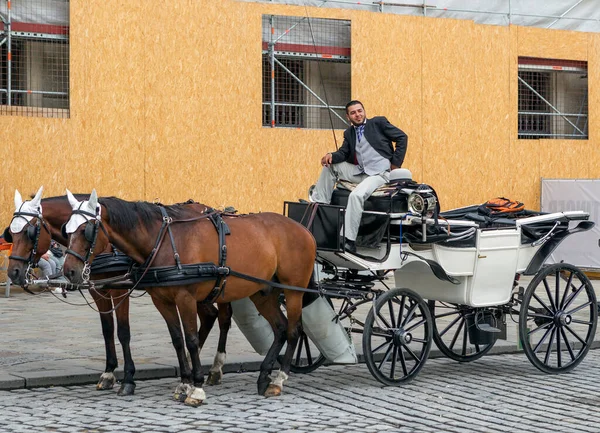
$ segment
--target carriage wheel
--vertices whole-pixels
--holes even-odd
[[[534,277],[524,294],[519,316],[519,336],[525,353],[534,366],[545,373],[560,373],[570,371],[581,362],[589,350],[593,340],[596,328],[598,313],[594,288],[584,273],[573,265],[559,263],[544,268]]]
[[[324,355],[320,353],[319,349],[312,343],[310,339],[304,331],[302,331],[293,357],[291,362],[290,369],[291,372],[299,374],[306,374],[312,372],[325,363],[326,359]],[[280,365],[282,364],[283,356],[279,355],[277,359]]]
[[[363,336],[363,349],[366,363],[372,375],[383,384],[390,385],[397,385],[408,382],[416,376],[425,363],[431,348],[433,323],[427,304],[419,295],[410,290],[397,288],[386,292],[378,299],[366,318]]]
[[[497,335],[494,333],[489,333],[489,342],[485,344],[471,344],[468,333],[467,316],[475,314],[475,309],[467,306],[460,306],[456,304],[443,303],[430,300],[428,304],[433,320],[433,339],[442,353],[449,358],[459,362],[470,362],[478,359],[491,350],[497,340]]]

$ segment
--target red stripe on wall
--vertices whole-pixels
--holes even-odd
[[[351,53],[351,48],[328,46],[317,46],[301,44],[293,44],[277,43],[275,46],[275,50],[278,51],[297,52],[309,54],[320,54],[326,56],[337,55],[350,57]],[[263,41],[263,50],[268,50],[268,43]]]

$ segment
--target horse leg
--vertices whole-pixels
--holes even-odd
[[[176,305],[174,303],[152,295],[151,293],[152,300],[155,306],[166,322],[179,363],[181,383],[176,388],[173,396],[174,400],[183,402],[193,392],[192,379],[192,375],[189,364],[186,357],[184,345],[184,338],[182,332]],[[194,322],[197,320],[194,314]]]
[[[301,320],[303,292],[296,291],[284,289],[286,303],[287,319],[288,323],[287,330],[287,346],[278,375],[272,380],[264,394],[266,397],[279,396],[283,388],[283,384],[289,377],[290,366],[302,328]]]
[[[202,302],[197,303],[198,316],[200,319],[200,328],[198,333],[199,345],[199,349],[201,350],[219,314],[219,310],[212,304],[206,304]],[[208,377],[206,383],[209,385],[217,385],[221,383],[222,372],[220,376],[217,374],[220,370],[219,362],[221,361],[219,354],[217,352],[213,365],[209,371]],[[223,332],[220,324],[221,332]]]
[[[223,373],[222,368],[224,366],[226,358],[226,345],[228,333],[231,326],[232,308],[230,303],[225,303],[223,304],[218,304],[218,315],[220,332],[217,350],[213,364],[209,371],[207,380],[207,384],[212,385],[221,385]]]
[[[116,394],[120,396],[133,395],[136,387],[134,379],[135,367],[131,354],[130,347],[130,339],[131,341],[129,318],[129,297],[126,291],[117,291],[111,290],[111,295],[113,299],[113,304],[118,306],[115,311],[117,322],[117,335],[122,347],[124,359],[124,377],[120,388]]]
[[[257,383],[258,391],[258,395],[266,395],[267,390],[271,381],[269,376],[286,339],[285,330],[287,327],[287,320],[280,307],[279,302],[279,290],[273,290],[270,294],[266,296],[259,292],[250,297],[260,314],[268,321],[272,328],[274,333],[274,341],[265,358],[261,364],[259,376]]]
[[[201,350],[206,341],[211,330],[218,316],[218,311],[216,307],[212,304],[205,304],[201,302],[197,302],[197,310],[198,316],[200,320],[200,326],[198,334],[198,345]]]
[[[89,290],[95,302],[99,312],[105,346],[106,360],[105,372],[100,377],[99,381],[96,386],[96,390],[105,390],[112,389],[116,381],[114,371],[118,365],[114,337],[114,321],[112,312],[108,313],[112,308],[112,303],[110,297],[102,293],[95,290]]]
[[[185,338],[185,343],[191,359],[192,365],[191,379],[193,380],[193,385],[184,402],[186,405],[196,407],[202,404],[206,397],[205,393],[202,387],[204,383],[204,375],[201,368],[199,345],[197,319],[197,304],[194,298],[188,293],[180,293],[176,298],[177,309],[179,312]]]

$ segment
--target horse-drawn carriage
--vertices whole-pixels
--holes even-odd
[[[52,236],[69,245],[64,274],[78,287],[100,288],[104,286],[122,290],[147,289],[167,323],[180,363],[182,381],[174,396],[198,406],[204,398],[198,352],[197,318],[203,301],[223,305],[233,304],[234,319],[265,356],[258,382],[259,394],[279,395],[289,371],[310,372],[326,361],[356,362],[350,333],[361,332],[364,359],[375,379],[392,386],[414,379],[426,362],[433,341],[446,356],[461,362],[473,361],[490,351],[511,318],[519,321],[519,339],[528,358],[540,370],[554,374],[572,369],[586,356],[595,334],[597,315],[595,291],[586,276],[574,266],[562,263],[544,267],[545,260],[567,235],[590,229],[594,224],[584,212],[541,213],[527,212],[519,218],[492,218],[479,214],[476,206],[441,213],[434,190],[414,182],[401,169],[399,177],[384,187],[384,197],[373,196],[366,205],[356,254],[344,251],[344,203],[349,191],[337,190],[331,206],[300,202],[286,202],[284,212],[290,219],[271,213],[241,216],[198,210],[198,204],[166,206],[108,198],[98,200],[94,192],[89,200],[80,201],[71,195],[46,203],[42,216],[41,189],[33,202],[18,201],[10,232],[24,241],[13,251],[13,271],[24,281],[29,267]],[[112,242],[136,264],[119,280],[90,281],[90,266],[99,252],[107,250]],[[534,276],[526,290],[519,286],[520,275]],[[365,320],[355,314],[362,304],[371,306]],[[283,369],[272,379],[268,376],[277,358]],[[389,288],[384,277],[393,270],[396,288]],[[281,293],[287,314],[287,321],[279,308]],[[192,369],[185,358],[185,347],[191,353]],[[311,352],[310,338],[322,354]],[[65,207],[74,209],[71,217],[65,216]],[[217,355],[214,369],[224,360]],[[59,221],[69,220],[61,232]],[[298,324],[301,314],[304,332]]]

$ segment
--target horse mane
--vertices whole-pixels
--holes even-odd
[[[66,195],[60,195],[62,196],[57,196],[42,198],[41,202],[44,203],[52,202],[62,200],[67,200],[67,199]],[[77,200],[81,201],[88,200],[90,195],[89,193],[87,194],[73,194]],[[33,199],[35,195],[31,195],[30,199]]]
[[[107,217],[109,222],[116,230],[125,231],[132,230],[138,227],[140,224],[145,225],[153,223],[162,219],[161,207],[165,209],[168,215],[174,219],[184,217],[193,214],[197,214],[197,210],[193,210],[184,206],[187,203],[170,205],[160,205],[143,201],[128,201],[120,199],[116,197],[103,197],[98,200],[109,212]]]

